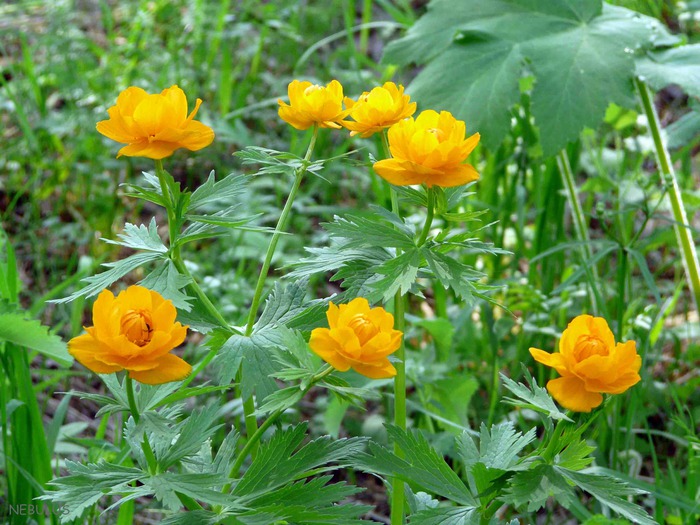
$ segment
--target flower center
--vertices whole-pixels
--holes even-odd
[[[120,324],[122,334],[126,335],[128,340],[139,346],[145,346],[150,342],[153,330],[153,322],[149,311],[141,310],[129,310],[122,316]]]
[[[605,343],[597,337],[589,336],[583,336],[577,342],[575,348],[575,354],[578,361],[582,361],[594,355],[607,356],[609,355],[609,350]]]
[[[358,314],[352,317],[348,325],[355,333],[357,336],[361,345],[363,346],[380,331],[364,314]]]
[[[323,89],[323,87],[319,85],[311,85],[304,90],[304,95],[307,96],[313,93],[322,89]]]
[[[442,142],[444,139],[445,135],[444,131],[438,128],[429,128],[426,130],[434,135],[435,135],[438,140],[438,141]]]

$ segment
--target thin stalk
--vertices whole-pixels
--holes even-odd
[[[139,424],[140,416],[135,400],[133,386],[133,381],[127,374],[125,381],[125,386],[129,407],[131,414],[134,419],[135,423]]]
[[[674,229],[682,256],[682,261],[689,287],[695,302],[696,309],[700,308],[700,264],[683,203],[680,189],[669,153],[661,133],[661,129],[657,113],[653,103],[652,93],[648,86],[641,80],[635,79],[636,86],[641,98],[642,105],[648,121],[655,148],[657,163],[661,173],[662,183],[667,187],[675,223]]]
[[[403,339],[396,353],[397,360],[395,367],[397,372],[394,381],[394,424],[402,430],[406,430],[406,383],[405,360],[405,346]],[[404,521],[404,508],[405,504],[404,489],[404,482],[396,476],[392,481],[391,508],[390,517],[391,525],[402,525]],[[405,329],[405,318],[406,302],[399,289],[394,296],[394,308],[395,328],[403,333]],[[429,209],[428,213],[429,221],[427,219],[420,237],[419,245],[425,241],[430,226],[427,222],[432,222],[432,207],[430,203],[430,190],[429,190],[428,205]],[[397,192],[392,186],[390,191],[392,212],[400,218],[400,211]],[[385,158],[391,157],[387,131],[383,130],[381,134]],[[403,453],[396,443],[393,452],[399,457],[403,457]],[[396,252],[397,257],[401,255],[401,250],[397,247]]]
[[[303,165],[297,170],[292,188],[284,206],[267,250],[263,264],[261,268],[252,301],[244,335],[248,338],[252,333],[265,282],[279,239],[287,225],[292,206],[302,181],[303,177],[307,170],[310,159],[315,146],[318,133],[318,126],[314,126],[313,133],[305,155]],[[246,430],[249,437],[257,433],[257,421],[254,414],[255,408],[254,400],[251,396],[243,402]],[[254,458],[257,453],[257,442],[253,442],[251,453]]]
[[[557,163],[567,195],[567,199],[571,208],[573,221],[577,239],[582,243],[582,253],[585,260],[582,262],[586,265],[592,256],[587,225],[578,197],[578,192],[575,183],[574,177],[566,150],[562,149],[557,156]],[[588,284],[592,288],[598,281],[596,267],[591,267],[592,278]],[[597,311],[596,298],[595,290],[591,290],[590,298],[594,312]]]
[[[180,248],[177,244],[178,236],[178,219],[175,212],[175,204],[168,186],[162,160],[155,161],[157,175],[161,186],[168,220],[169,234],[170,258],[180,273],[189,278],[190,282],[188,286],[194,293],[210,315],[225,330],[230,333],[234,331],[208,297],[200,287],[185,265],[180,253]],[[196,374],[191,374],[189,380],[193,380]]]
[[[420,235],[418,242],[418,247],[424,244],[427,238],[433,220],[434,214],[434,206],[435,196],[433,188],[427,188],[427,217]]]

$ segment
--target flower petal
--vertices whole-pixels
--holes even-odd
[[[356,372],[371,379],[381,379],[394,377],[396,374],[396,369],[388,359],[386,359],[376,364],[372,363],[362,364],[354,364],[352,367]]]
[[[173,354],[167,354],[158,360],[156,367],[152,369],[143,371],[135,371],[129,370],[129,377],[144,384],[154,385],[181,380],[185,379],[191,372],[192,368],[187,362]]]
[[[104,348],[101,342],[88,333],[72,338],[68,343],[68,352],[79,362],[84,366],[94,372],[100,374],[104,374],[116,372],[123,369],[121,366],[111,365],[105,363],[97,358],[102,355]]]
[[[560,405],[570,410],[580,412],[589,412],[602,403],[603,399],[601,394],[594,392],[588,392],[583,381],[575,376],[568,376],[550,380],[547,384],[547,388],[549,392]]]

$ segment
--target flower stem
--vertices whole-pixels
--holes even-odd
[[[168,220],[169,234],[169,245],[170,247],[169,256],[179,273],[189,278],[189,288],[197,297],[212,318],[217,321],[221,328],[230,333],[236,333],[200,287],[185,265],[180,253],[180,248],[177,244],[178,236],[178,219],[175,212],[175,207],[166,177],[166,173],[163,166],[162,160],[155,160],[156,173],[159,180],[166,210]],[[213,358],[217,352],[213,351],[208,354],[204,359],[183,383],[183,387],[189,384]]]
[[[635,79],[636,86],[641,98],[642,105],[648,121],[654,144],[657,162],[660,171],[663,184],[667,187],[674,218],[674,229],[681,252],[683,264],[688,284],[694,299],[696,308],[700,308],[700,265],[682,199],[681,193],[670,156],[665,143],[661,135],[661,130],[657,113],[653,103],[652,94],[648,86],[639,79]]]
[[[427,238],[433,219],[434,215],[435,195],[434,191],[431,187],[427,187],[427,217],[420,235],[418,242],[418,247],[424,244]]]
[[[135,400],[134,392],[133,387],[133,381],[127,374],[125,381],[125,386],[129,407],[131,414],[134,419],[135,423],[139,424],[140,416]]]
[[[314,126],[313,133],[302,164],[297,170],[292,188],[284,206],[267,250],[260,272],[251,304],[244,335],[248,338],[252,333],[267,276],[279,239],[287,225],[288,219],[295,199],[304,175],[307,170],[312,153],[314,149],[318,133],[318,127]],[[243,402],[246,430],[249,436],[254,436],[257,432],[257,421],[254,414],[255,408],[254,400],[251,396]],[[254,458],[257,453],[257,441],[254,441],[250,452]]]
[[[405,360],[405,348],[403,339],[400,346],[396,353],[397,360],[395,367],[397,372],[394,381],[394,424],[402,430],[406,430],[406,383]],[[392,480],[391,513],[391,525],[402,525],[404,517],[404,482],[397,477]],[[399,289],[394,298],[395,329],[404,332],[405,330],[405,300]],[[403,457],[403,453],[399,447],[395,445],[394,451],[397,456]]]

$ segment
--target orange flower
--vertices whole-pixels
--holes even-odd
[[[132,379],[148,384],[158,384],[185,379],[191,371],[190,365],[170,352],[184,341],[188,328],[175,321],[177,312],[171,301],[164,299],[159,293],[140,286],[130,286],[116,297],[108,290],[102,290],[93,306],[93,327],[85,327],[87,333],[71,339],[68,344],[69,353],[85,366],[94,372],[104,374],[127,370]]]
[[[349,303],[337,306],[331,302],[327,314],[330,328],[317,328],[312,331],[309,343],[311,350],[336,369],[344,372],[351,368],[361,374],[373,379],[394,377],[397,371],[387,357],[401,346],[402,331],[394,330],[394,318],[381,307],[371,308],[365,298],[356,298]]]
[[[423,111],[416,119],[410,118],[400,121],[389,129],[388,136],[392,158],[379,161],[374,164],[374,171],[393,185],[411,185],[424,183],[429,187],[435,185],[443,187],[451,187],[465,184],[478,179],[479,175],[474,167],[464,162],[479,142],[480,135],[476,133],[465,139],[466,129],[465,123],[454,118],[451,113],[443,111],[439,114],[432,110]]]
[[[359,133],[362,138],[366,138],[383,129],[388,128],[403,119],[411,116],[416,110],[416,102],[410,103],[410,97],[404,94],[404,87],[391,82],[387,82],[381,87],[376,87],[369,92],[365,92],[358,98],[357,102],[347,97],[345,99],[345,105],[351,111],[350,115],[356,122],[344,121],[342,125],[351,131],[351,137]]]
[[[622,393],[635,384],[640,381],[639,370],[641,366],[641,357],[637,354],[635,341],[615,344],[614,337],[605,319],[586,315],[582,315],[575,318],[564,331],[559,343],[559,352],[550,354],[538,349],[532,348],[528,349],[535,360],[547,366],[553,367],[562,377],[548,381],[547,388],[551,395],[564,407],[573,411],[588,412],[600,405],[603,399],[601,393],[616,394]]]
[[[338,129],[342,127],[340,123],[348,114],[350,110],[343,110],[342,106],[343,96],[343,89],[341,84],[336,80],[331,81],[327,86],[314,85],[307,81],[294,80],[288,86],[289,105],[280,99],[278,101],[280,107],[278,111],[279,117],[300,131],[315,125],[325,128],[333,128]]]
[[[108,109],[109,119],[97,123],[97,129],[100,133],[117,142],[128,144],[119,151],[117,157],[124,155],[160,159],[170,156],[176,150],[183,147],[195,152],[211,144],[215,136],[212,129],[198,121],[193,120],[201,104],[201,99],[197,99],[194,110],[188,115],[188,107],[186,95],[176,84],[158,94],[149,94],[139,87],[130,87],[120,93],[116,105]]]

